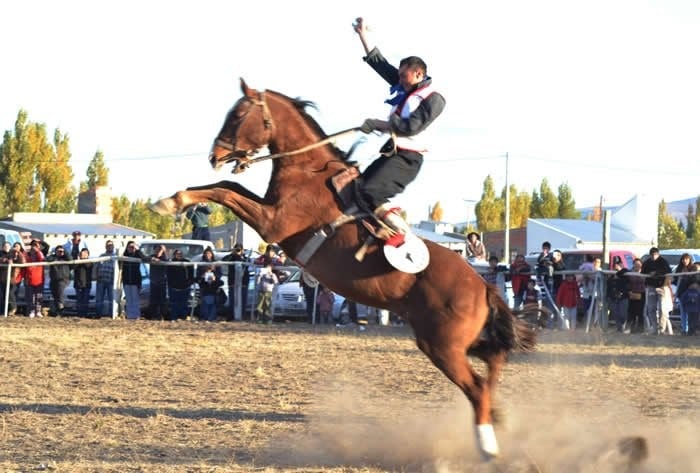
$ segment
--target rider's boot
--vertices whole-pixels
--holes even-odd
[[[394,233],[385,242],[386,245],[397,247],[401,246],[404,243],[406,234],[410,233],[410,228],[406,221],[401,217],[400,213],[401,209],[397,207],[390,207],[389,204],[383,204],[374,211],[375,216],[388,226]]]

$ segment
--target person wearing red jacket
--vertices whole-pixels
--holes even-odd
[[[514,308],[519,309],[523,302],[525,293],[527,290],[528,282],[531,278],[531,266],[526,261],[524,255],[518,254],[513,262],[510,266],[510,271],[512,288],[514,299]]]
[[[561,309],[561,330],[575,330],[576,326],[578,306],[581,298],[579,286],[576,280],[575,274],[567,274],[558,289],[556,296],[556,303]]]
[[[25,299],[29,317],[42,317],[42,305],[44,282],[44,265],[37,265],[35,266],[29,266],[25,268]],[[30,244],[30,249],[26,257],[26,263],[33,263],[42,262],[46,260],[41,249],[41,242],[38,240],[33,240]]]

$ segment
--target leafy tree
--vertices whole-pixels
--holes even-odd
[[[37,173],[39,161],[43,158],[50,159],[44,127],[28,122],[28,117],[26,111],[20,110],[15,123],[14,134],[9,131],[5,132],[0,151],[0,185],[4,193],[4,201],[8,208],[4,210],[8,213],[20,211],[39,211],[41,203]]]
[[[493,180],[489,174],[484,181],[482,196],[480,200],[475,207],[475,211],[478,229],[484,232],[494,231],[504,228],[503,221],[503,200],[498,198],[495,193]]]
[[[538,192],[533,189],[530,200],[530,218],[543,218],[542,211],[542,200]]]
[[[86,174],[87,175],[86,188],[89,189],[99,186],[107,186],[109,182],[109,170],[106,166],[103,152],[98,149],[90,162],[87,169]]]
[[[57,129],[54,133],[54,138],[53,145],[55,152],[55,158],[51,161],[40,161],[39,166],[39,179],[42,185],[43,199],[42,212],[64,212],[68,213],[75,210],[77,197],[75,187],[66,183],[72,183],[74,175],[70,163],[71,154],[69,148],[69,139],[67,135],[63,134]]]
[[[696,200],[696,202],[692,224],[689,220],[687,229],[688,243],[689,247],[697,248],[700,247],[700,196]]]
[[[210,204],[212,207],[212,212],[209,219],[210,226],[216,226],[223,225],[230,222],[240,220],[229,208],[218,204]]]
[[[688,239],[692,240],[694,234],[696,230],[696,210],[695,208],[698,203],[696,199],[696,206],[689,204],[688,207],[686,217],[687,226],[686,227],[686,235]]]
[[[130,218],[130,214],[131,204],[127,196],[123,194],[121,196],[112,198],[112,219],[114,223],[116,223],[127,226],[131,226]]]
[[[662,200],[659,205],[658,241],[659,248],[683,248],[686,244],[686,237],[685,233],[679,224],[667,211],[666,201]]]
[[[440,202],[438,201],[437,201],[430,211],[430,215],[429,216],[430,220],[435,222],[439,222],[443,220],[444,212]]]
[[[75,207],[76,194],[74,187],[65,184],[72,182],[73,174],[69,163],[70,155],[68,138],[57,129],[54,133],[53,144],[48,138],[45,125],[28,121],[27,111],[19,110],[14,131],[5,131],[0,149],[0,190],[4,213],[23,211],[35,212],[42,211],[72,211]]]
[[[580,211],[576,210],[576,205],[570,188],[567,183],[562,183],[558,188],[558,193],[557,197],[558,203],[558,217],[562,219],[579,219],[581,215]]]
[[[552,190],[546,178],[543,178],[540,187],[539,193],[541,201],[540,210],[542,214],[542,218],[557,218],[559,210],[559,200]]]
[[[527,226],[527,221],[530,215],[531,196],[526,192],[518,192],[517,188],[512,184],[510,187],[510,211],[509,228],[522,228]],[[505,204],[505,187],[502,193],[502,200]],[[504,207],[503,220],[505,222],[505,209]]]

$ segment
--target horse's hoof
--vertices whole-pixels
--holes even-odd
[[[172,215],[177,213],[177,209],[173,199],[171,198],[166,198],[158,201],[150,205],[150,210],[161,215]]]
[[[649,454],[648,446],[646,438],[642,437],[628,437],[619,441],[617,445],[619,453],[627,458],[631,464],[639,464],[648,458]]]

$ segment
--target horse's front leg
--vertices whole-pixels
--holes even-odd
[[[267,232],[266,223],[270,221],[269,215],[271,211],[271,207],[265,204],[261,198],[238,183],[227,181],[222,181],[217,183],[204,186],[194,187],[177,192],[170,197],[164,198],[151,205],[152,210],[162,215],[174,215],[197,203],[210,201],[218,203],[228,208],[242,220],[257,231],[264,238]]]

